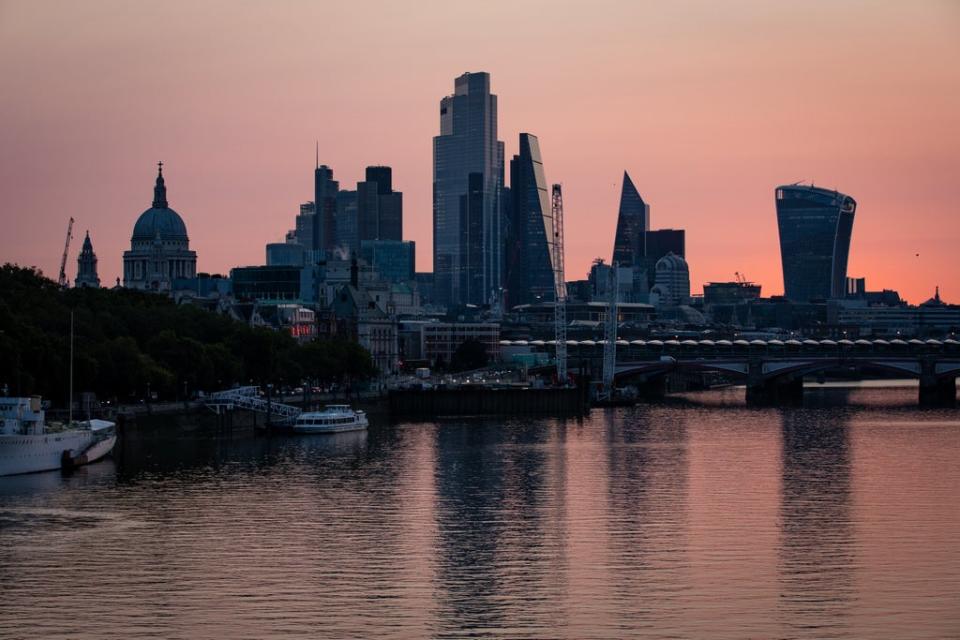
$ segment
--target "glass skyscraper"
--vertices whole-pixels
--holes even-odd
[[[433,196],[433,220],[435,296],[438,303],[448,305],[487,303],[498,293],[503,283],[503,224],[500,198],[503,182],[503,143],[497,140],[497,96],[490,93],[490,77],[488,73],[464,73],[455,80],[455,93],[442,99],[440,105],[440,135],[434,137]]]
[[[784,281],[785,298],[796,301],[804,301],[844,297],[846,289],[846,272],[856,203],[853,198],[838,192],[810,186],[796,184],[778,187],[775,193]]]
[[[512,204],[507,247],[507,305],[511,307],[520,304],[555,300],[555,283],[553,273],[554,245],[554,224],[550,197],[548,193],[538,139],[531,134],[521,133],[519,139],[519,154],[512,159],[510,166]]]
[[[644,202],[627,172],[624,172],[617,225],[614,245],[613,262],[618,263],[622,266],[632,266],[639,263],[639,259],[645,255],[645,234],[649,229],[649,206]]]

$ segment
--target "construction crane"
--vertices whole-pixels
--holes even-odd
[[[554,306],[555,324],[555,347],[557,382],[561,385],[566,385],[567,381],[566,306],[567,296],[565,280],[564,252],[563,213],[562,193],[560,184],[553,184],[552,189],[552,212],[554,228],[553,257],[553,268],[555,284],[555,302]]]
[[[74,219],[72,216],[69,220],[66,236],[65,244],[61,261],[58,281],[60,288],[66,288],[68,285],[68,280],[66,274],[66,265],[69,247],[72,236],[72,228],[74,223]]]

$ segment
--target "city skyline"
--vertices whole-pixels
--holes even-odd
[[[404,239],[417,241],[419,269],[431,269],[430,139],[436,135],[436,100],[449,92],[450,80],[466,71],[489,71],[493,92],[500,97],[498,135],[512,158],[519,131],[535,131],[550,165],[550,180],[564,184],[567,279],[584,278],[594,257],[610,257],[623,170],[628,171],[662,227],[686,229],[693,292],[705,282],[731,280],[735,270],[762,284],[767,294],[783,293],[773,188],[801,180],[854,195],[859,206],[846,275],[867,278],[868,289],[894,288],[914,303],[928,298],[937,284],[946,299],[958,298],[960,283],[951,249],[960,235],[954,167],[960,154],[960,47],[953,37],[960,13],[944,2],[910,9],[876,2],[867,13],[849,4],[804,11],[749,4],[687,22],[667,4],[654,10],[616,5],[576,22],[568,5],[558,4],[559,19],[544,15],[530,37],[540,49],[517,63],[516,25],[504,24],[500,42],[479,46],[475,34],[443,60],[414,45],[398,54],[410,77],[388,62],[394,37],[378,23],[376,43],[365,35],[356,46],[371,47],[367,61],[329,70],[315,62],[328,45],[306,45],[286,36],[308,30],[295,14],[315,15],[308,5],[285,13],[254,6],[231,12],[154,7],[149,20],[109,3],[57,8],[9,3],[0,8],[0,63],[15,98],[2,106],[0,189],[5,195],[2,258],[56,274],[68,217],[91,232],[103,285],[111,285],[120,274],[131,225],[146,206],[144,192],[156,161],[163,159],[201,271],[226,273],[232,266],[262,263],[263,244],[281,240],[301,202],[311,199],[315,138],[320,138],[320,162],[331,167],[342,184],[362,183],[367,165],[391,165],[395,189],[404,192]],[[446,42],[443,28],[459,17],[455,9],[437,6],[434,22],[423,26],[393,10],[384,16],[405,26],[406,38],[430,27]],[[593,49],[581,58],[562,51],[572,23],[585,30]],[[701,47],[733,35],[742,43],[711,60]],[[148,44],[151,33],[175,34],[182,50],[165,51]],[[656,34],[640,45],[627,37],[628,24],[647,24]],[[359,34],[357,17],[333,11],[332,20]],[[350,90],[313,87],[324,73]],[[258,19],[275,39],[255,37]],[[237,50],[235,42],[255,42],[254,53]],[[521,17],[536,13],[531,4],[513,8]],[[75,265],[80,243],[76,237],[68,265]],[[217,26],[208,45],[203,27]],[[506,10],[482,20],[507,20]]]

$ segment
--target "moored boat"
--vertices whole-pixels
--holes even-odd
[[[295,433],[307,434],[322,433],[336,433],[350,431],[365,430],[368,426],[368,421],[364,411],[353,411],[349,405],[328,405],[322,412],[306,412],[297,417],[290,430]]]
[[[46,424],[39,397],[21,398],[1,397],[0,402],[0,476],[12,475],[75,467],[97,461],[111,452],[116,442],[115,424],[101,419],[76,422],[61,426]]]

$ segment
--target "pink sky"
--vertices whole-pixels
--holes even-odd
[[[438,131],[438,102],[462,71],[489,71],[499,100],[500,136],[512,156],[521,130],[539,135],[548,181],[564,184],[568,279],[583,278],[594,257],[610,258],[622,172],[626,168],[651,209],[653,228],[685,228],[693,292],[710,280],[731,280],[736,270],[763,284],[765,295],[783,292],[773,196],[777,184],[806,180],[850,194],[858,200],[848,276],[867,276],[869,289],[896,288],[912,302],[921,302],[939,285],[945,299],[960,303],[960,4],[948,1],[683,2],[445,1],[392,2],[12,2],[0,0],[0,195],[0,260],[36,266],[56,278],[68,217],[77,219],[68,272],[73,279],[82,232],[90,230],[104,283],[114,282],[137,215],[150,206],[157,160],[164,160],[170,204],[184,217],[201,272],[264,262],[264,243],[281,240],[303,201],[311,200],[314,142],[343,185],[352,187],[368,164],[392,165],[396,187],[405,193],[405,236],[418,242],[417,270],[431,268],[431,139]]]

